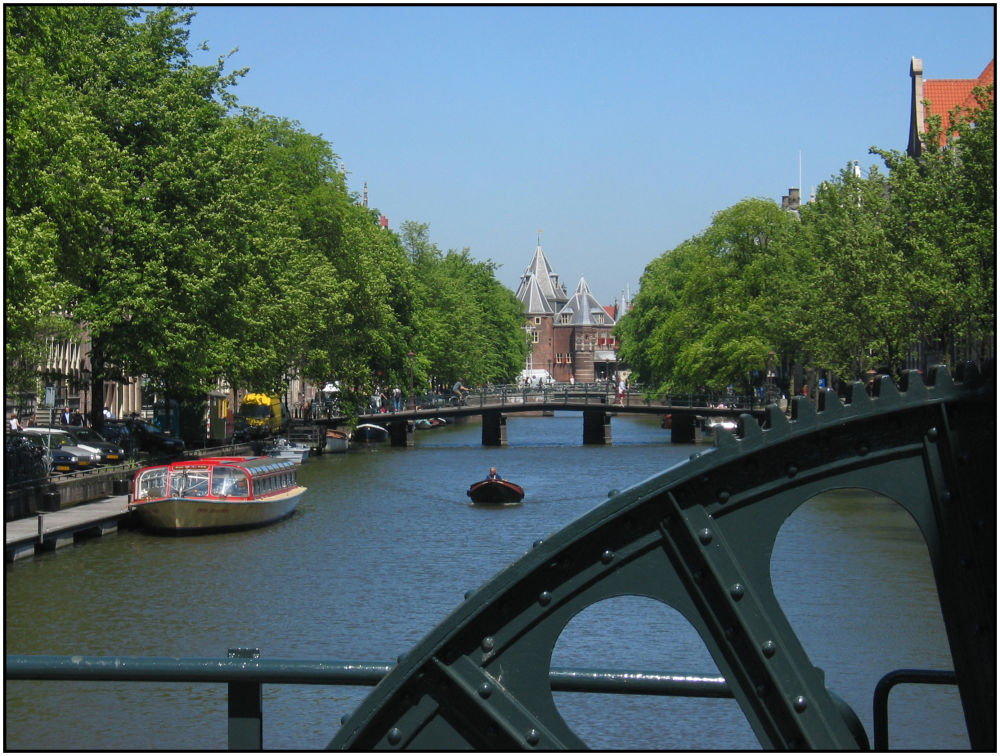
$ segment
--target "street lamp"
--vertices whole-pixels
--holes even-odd
[[[88,393],[91,383],[91,371],[85,367],[81,369],[81,384],[84,394],[83,413],[85,419],[89,416],[88,403]]]
[[[412,350],[407,353],[410,363],[410,408],[415,411],[414,378],[414,362],[415,354]]]

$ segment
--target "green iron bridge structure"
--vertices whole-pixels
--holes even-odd
[[[399,411],[357,415],[357,422],[379,424],[388,428],[391,444],[395,446],[414,446],[415,422],[420,419],[482,416],[482,445],[487,446],[503,446],[507,445],[506,422],[508,415],[524,413],[551,414],[557,411],[580,412],[583,418],[583,444],[610,444],[612,440],[611,417],[616,414],[671,415],[671,440],[679,444],[695,441],[699,422],[705,418],[724,417],[735,419],[741,416],[753,417],[759,423],[766,423],[768,415],[763,405],[747,397],[729,396],[713,405],[704,396],[654,394],[629,392],[616,404],[616,394],[603,388],[565,386],[558,388],[512,390],[470,393],[461,404],[442,403],[438,406],[404,409]],[[307,422],[318,426],[341,427],[353,421],[347,416],[337,415]]]
[[[560,531],[535,543],[532,549],[467,596],[448,617],[394,663],[262,660],[254,649],[232,649],[226,659],[194,659],[7,655],[5,678],[228,682],[230,747],[240,749],[261,747],[263,684],[302,683],[375,686],[357,709],[331,728],[330,749],[490,750],[578,750],[586,747],[557,712],[553,690],[735,698],[764,749],[864,750],[889,748],[888,695],[899,684],[957,685],[972,749],[996,752],[996,379],[991,365],[985,375],[969,369],[954,380],[946,368],[936,368],[924,379],[916,372],[903,373],[899,388],[885,375],[870,392],[858,382],[846,404],[828,390],[816,403],[794,398],[790,419],[775,406],[767,408],[765,424],[744,413],[740,436],[719,433],[715,446],[624,491],[611,491],[606,501]],[[927,545],[954,670],[889,670],[873,691],[874,743],[870,743],[856,713],[827,687],[780,608],[770,580],[770,556],[780,527],[799,506],[819,493],[838,488],[864,488],[894,500],[912,516]],[[557,669],[550,666],[555,643],[572,618],[603,599],[628,595],[654,598],[678,610],[692,625],[716,662],[720,676],[703,678],[636,670]]]

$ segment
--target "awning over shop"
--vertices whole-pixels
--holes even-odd
[[[594,362],[614,362],[616,359],[616,353],[612,350],[595,350],[594,355]]]

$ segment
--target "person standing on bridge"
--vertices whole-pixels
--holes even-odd
[[[624,406],[624,401],[627,388],[627,384],[625,378],[621,377],[618,384],[617,404]]]

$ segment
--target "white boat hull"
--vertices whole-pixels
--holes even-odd
[[[350,442],[346,433],[340,436],[336,436],[326,435],[325,450],[328,453],[343,453],[348,450]]]
[[[134,504],[133,508],[143,525],[156,530],[182,532],[235,530],[259,527],[284,518],[292,514],[306,489],[300,485],[272,496],[255,499],[177,498],[150,500]]]

